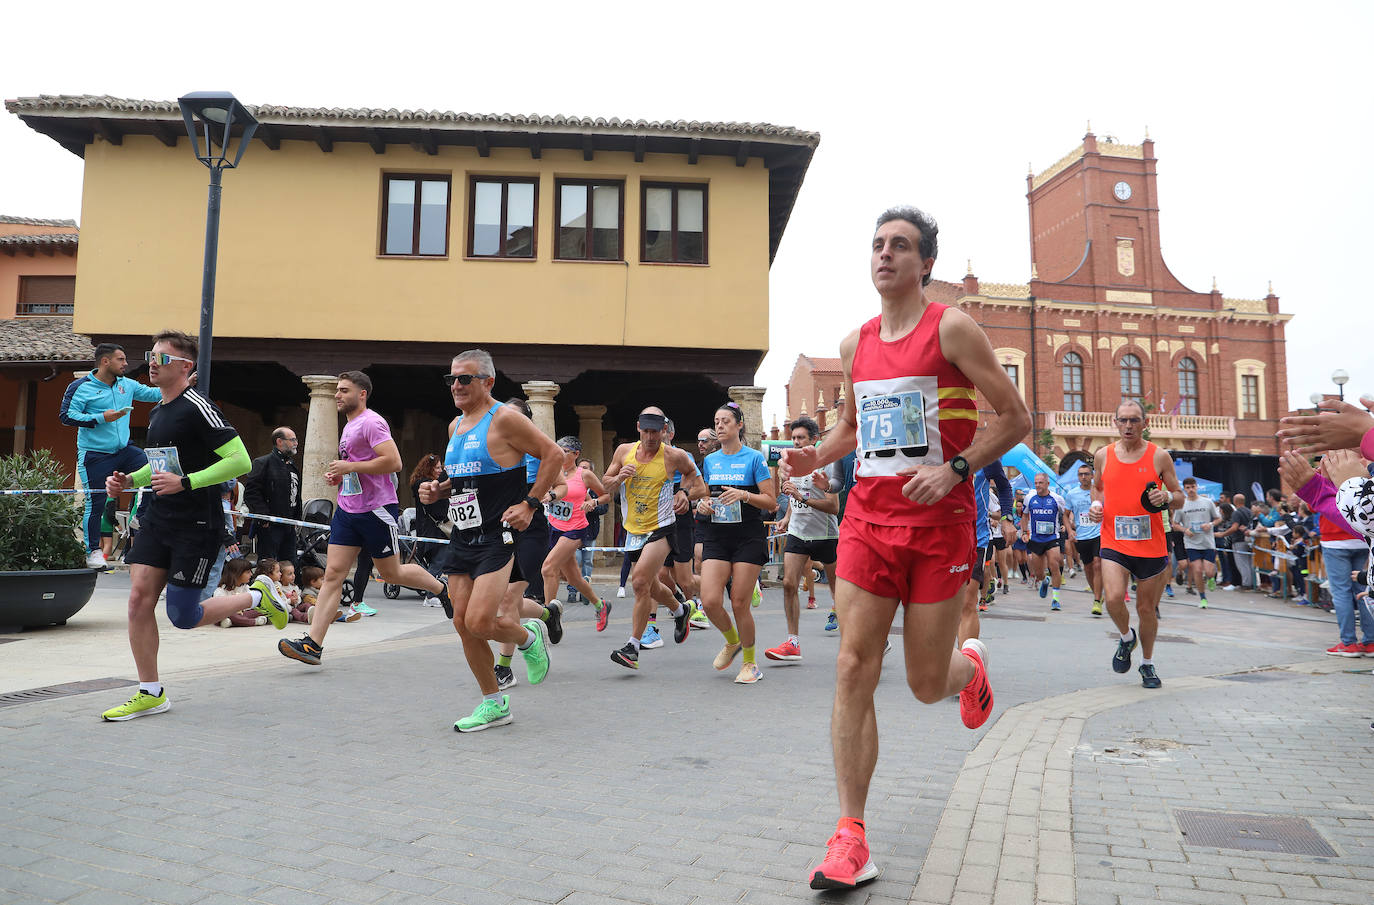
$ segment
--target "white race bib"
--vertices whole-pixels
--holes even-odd
[[[1053,536],[1057,533],[1054,520],[1035,519],[1033,522],[1033,532],[1038,537],[1048,537]]]
[[[712,511],[711,522],[719,524],[731,524],[740,523],[742,519],[741,501],[737,501],[728,504],[722,503],[718,498],[711,501]]]
[[[481,513],[476,491],[464,491],[451,496],[449,504],[449,518],[458,530],[470,530],[480,528],[482,523]]]
[[[625,547],[627,552],[630,552],[642,549],[648,537],[648,534],[639,534],[627,532],[625,539]]]
[[[1077,524],[1080,526],[1088,526],[1092,524],[1089,512],[1078,513],[1077,520]]]
[[[1114,521],[1116,537],[1121,540],[1140,541],[1151,540],[1152,534],[1150,515],[1139,515],[1137,516],[1116,516]]]
[[[1202,533],[1205,527],[1210,527],[1210,524],[1199,520],[1197,521],[1193,521],[1189,523],[1189,530],[1194,533]]]
[[[340,496],[350,496],[362,494],[362,486],[358,475],[352,471],[343,475],[341,479],[339,493]]]
[[[565,500],[559,500],[545,506],[545,510],[548,518],[555,519],[565,522],[571,520],[573,513],[573,505]]]
[[[159,473],[168,472],[178,476],[185,476],[179,461],[177,446],[147,448],[145,452],[148,458],[152,473]]]
[[[917,457],[925,455],[928,450],[926,431],[924,396],[919,390],[871,397],[861,400],[858,410],[858,452],[864,456],[874,454],[892,456],[900,449],[906,456]]]

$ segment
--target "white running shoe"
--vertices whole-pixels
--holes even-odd
[[[622,586],[617,589],[616,598],[625,598],[625,588]]]
[[[89,552],[86,558],[86,564],[87,568],[105,570],[108,566],[107,560],[102,551],[97,549]]]

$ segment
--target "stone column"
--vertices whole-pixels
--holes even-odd
[[[760,447],[764,437],[764,430],[762,420],[762,403],[766,388],[755,386],[733,386],[728,388],[728,394],[730,399],[740,405],[745,421],[745,445],[756,448]]]
[[[339,418],[334,399],[338,378],[331,375],[308,375],[301,378],[308,388],[310,396],[304,451],[301,463],[302,479],[302,501],[320,498],[337,501],[337,488],[329,486],[324,479],[324,473],[328,464],[338,458],[339,434]]]
[[[561,389],[555,382],[539,380],[524,383],[522,387],[532,411],[533,421],[539,429],[551,438],[557,439],[554,416],[554,399]]]
[[[607,463],[604,453],[602,421],[607,412],[607,407],[602,405],[577,405],[573,407],[579,419],[579,435],[582,445],[582,455],[591,460],[593,469],[599,475],[604,474]]]

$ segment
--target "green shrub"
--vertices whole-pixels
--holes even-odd
[[[85,568],[85,552],[81,534],[81,508],[73,503],[81,499],[70,494],[54,495],[0,496],[0,571],[24,571]],[[71,478],[53,458],[49,450],[36,450],[32,455],[0,457],[0,489],[51,489],[71,486]]]

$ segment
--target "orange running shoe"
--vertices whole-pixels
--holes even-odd
[[[964,642],[961,653],[973,662],[975,669],[974,677],[960,693],[960,710],[962,719],[967,728],[976,729],[983,725],[987,720],[993,708],[994,698],[987,676],[985,662],[987,655],[986,647],[980,639],[970,639]]]
[[[811,871],[810,884],[811,889],[849,889],[877,878],[880,872],[872,860],[864,833],[841,825],[827,842],[827,852],[823,861]]]
[[[800,661],[802,657],[799,645],[795,642],[789,639],[776,647],[765,650],[765,656],[769,659],[777,661]]]

